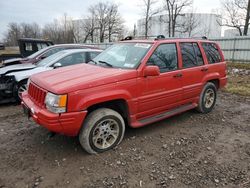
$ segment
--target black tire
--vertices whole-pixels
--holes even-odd
[[[103,152],[108,150],[114,147],[119,144],[122,140],[124,136],[125,128],[125,124],[124,120],[121,115],[117,112],[111,109],[107,108],[100,108],[90,113],[85,120],[82,126],[81,130],[79,134],[79,140],[81,145],[84,149],[86,151],[91,154],[94,154]],[[105,147],[104,141],[107,145],[107,147]]]
[[[202,90],[201,94],[200,94],[198,106],[196,109],[201,113],[207,113],[211,112],[216,102],[217,94],[217,89],[215,85],[211,82],[207,82],[209,83],[206,83]],[[208,95],[211,95],[210,100],[212,101],[208,102],[206,101],[208,101]],[[212,96],[213,94],[213,98],[212,100]]]
[[[20,94],[19,93],[21,88],[24,88],[26,86],[27,89],[27,80],[23,80],[21,81],[17,84],[15,88],[14,95],[16,99],[16,100],[19,104],[21,101]]]

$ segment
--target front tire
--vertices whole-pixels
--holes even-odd
[[[121,115],[117,112],[111,109],[107,108],[101,108],[94,111],[89,114],[84,122],[79,135],[79,140],[81,145],[88,153],[93,154],[100,153],[108,150],[114,147],[119,144],[122,140],[124,136],[125,128],[125,124],[124,120]]]
[[[206,83],[200,95],[199,102],[197,109],[199,112],[203,113],[207,113],[211,112],[216,102],[217,94],[217,89],[215,85],[211,82],[207,82],[209,83]]]
[[[27,89],[27,80],[22,80],[24,81],[19,82],[17,86],[17,88],[15,92],[15,97],[17,102],[20,103],[21,102],[21,98],[22,92],[26,91]]]

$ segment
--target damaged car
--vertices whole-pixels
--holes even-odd
[[[71,65],[88,62],[99,54],[100,54],[102,50],[94,49],[67,49],[69,50],[64,50],[50,56],[42,60],[35,64],[31,63],[13,65],[0,68],[0,103],[13,102],[20,102],[22,92],[27,89],[27,82],[29,77],[34,74],[54,69]]]

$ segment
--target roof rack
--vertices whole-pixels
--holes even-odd
[[[154,40],[166,40],[181,39],[198,39],[207,40],[209,39],[205,36],[199,37],[169,37],[167,38],[163,35],[159,35],[155,36],[149,36],[147,37],[143,36],[131,37],[133,36],[128,36],[121,40],[121,41],[132,40],[136,39],[141,40],[153,39]]]

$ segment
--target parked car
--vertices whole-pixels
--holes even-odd
[[[18,59],[27,57],[36,52],[40,50],[45,47],[53,45],[53,42],[48,40],[41,39],[27,38],[20,38],[18,41],[19,53],[18,51],[10,54],[11,53],[6,53],[4,50],[0,55],[0,63],[3,61],[10,59],[18,58]]]
[[[37,123],[53,132],[71,136],[78,136],[80,143],[85,150],[90,153],[96,153],[103,152],[112,148],[121,142],[123,138],[125,130],[125,124],[135,128],[143,126],[195,108],[202,113],[207,113],[211,111],[215,105],[217,94],[217,90],[225,85],[227,81],[226,70],[226,64],[221,50],[216,43],[206,40],[184,39],[159,39],[154,41],[144,40],[139,41],[135,40],[122,42],[113,45],[95,58],[89,64],[83,64],[37,74],[30,78],[28,86],[28,92],[24,92],[22,96],[22,103],[25,114],[32,118]]]
[[[34,63],[33,64],[40,61],[41,60],[45,58],[62,50],[69,49],[98,49],[98,48],[91,46],[87,45],[75,44],[61,44],[59,45],[55,45],[47,47],[44,48],[29,56],[25,58],[20,58],[7,60],[3,62],[3,66],[18,64],[30,63]]]
[[[64,50],[56,53],[46,58],[35,64],[30,63],[13,65],[0,68],[0,103],[12,101],[20,101],[21,93],[26,90],[27,86],[27,81],[30,76],[36,73],[42,72],[53,69],[66,66],[82,63],[86,63],[92,59],[101,52],[101,50],[89,49],[67,49],[69,50]]]

